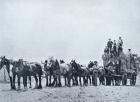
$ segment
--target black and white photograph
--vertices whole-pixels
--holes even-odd
[[[140,102],[140,0],[0,0],[0,102]]]

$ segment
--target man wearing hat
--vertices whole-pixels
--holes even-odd
[[[113,47],[113,53],[116,58],[117,55],[117,47],[116,40],[114,40]]]
[[[119,37],[118,42],[118,46],[122,46],[121,47],[123,46],[123,41],[121,37]]]
[[[118,50],[118,57],[119,55],[123,50],[123,46],[122,48],[123,44],[123,41],[121,37],[120,36],[117,43],[118,45],[117,44]]]
[[[108,42],[107,41],[107,46],[109,50],[109,53],[111,53],[111,51],[113,43],[110,38]]]
[[[127,68],[130,69],[131,69],[132,65],[132,54],[131,49],[128,49],[127,60]]]

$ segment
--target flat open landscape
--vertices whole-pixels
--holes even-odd
[[[69,87],[54,88],[45,87],[45,84],[43,84],[43,89],[40,90],[36,89],[29,89],[25,91],[23,89],[20,91],[15,91],[8,89],[10,88],[10,84],[0,83],[0,102],[140,102],[140,81],[138,76],[137,81],[137,85],[135,86],[96,86],[98,87],[93,86],[89,86],[83,87],[85,86],[79,87],[81,86]]]

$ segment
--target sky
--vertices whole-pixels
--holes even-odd
[[[91,60],[97,60],[102,65],[102,59],[101,57],[103,53],[104,48],[109,38],[113,40],[117,40],[120,35],[124,41],[124,52],[127,52],[127,48],[132,48],[132,52],[140,54],[140,0],[0,0],[0,56],[6,55],[9,58],[17,59],[20,58],[31,61],[40,61],[46,59],[50,56],[54,56],[54,58],[63,59],[69,62],[71,59],[75,59],[82,64],[87,64]]]

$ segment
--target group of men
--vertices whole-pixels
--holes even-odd
[[[112,41],[111,39],[108,40],[107,45],[104,50],[104,52],[108,54],[112,57],[115,56],[115,57],[119,56],[120,52],[122,52],[123,48],[123,41],[121,37],[120,36],[117,43],[116,40]]]
[[[107,46],[105,48],[104,53],[102,57],[104,66],[106,66],[109,62],[120,61],[121,65],[120,66],[121,68],[126,69],[126,68],[129,69],[133,69],[135,64],[135,59],[137,58],[137,54],[132,54],[131,49],[128,49],[128,52],[125,54],[124,55],[123,48],[123,41],[121,37],[120,36],[117,43],[115,39],[114,42],[110,39],[109,40],[107,43]],[[118,59],[119,57],[119,61]]]

